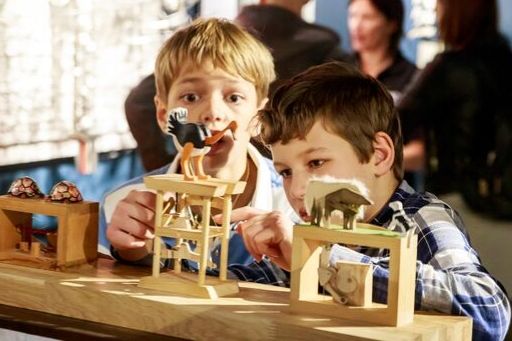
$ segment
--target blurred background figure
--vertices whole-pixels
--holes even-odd
[[[282,80],[288,79],[312,66],[335,60],[346,60],[348,56],[340,48],[341,42],[337,33],[327,27],[307,22],[301,17],[302,9],[310,0],[267,0],[255,5],[244,6],[235,20],[261,40],[271,51],[274,58],[277,79],[271,86],[270,92],[272,93]]]
[[[348,25],[351,47],[354,52],[351,58],[363,72],[376,78],[386,86],[393,96],[396,103],[405,88],[411,81],[416,73],[417,69],[415,65],[403,57],[399,49],[399,45],[403,30],[404,9],[402,0],[350,0],[348,7]]]
[[[377,79],[387,87],[397,104],[406,87],[411,83],[418,70],[416,66],[405,58],[400,51],[399,45],[403,32],[404,5],[401,0],[349,0],[348,7],[348,16],[347,20],[351,46],[353,53],[350,60],[358,66],[363,72]],[[409,157],[405,165],[405,178],[412,187],[419,191],[424,190],[424,170],[423,159],[415,160]],[[413,150],[414,144],[412,144],[408,152]]]
[[[267,0],[255,5],[244,6],[235,20],[264,43],[270,50],[273,56],[276,69],[277,79],[271,84],[270,93],[278,86],[280,80],[287,79],[311,66],[334,60],[346,60],[347,55],[342,52],[340,39],[337,33],[330,29],[322,26],[306,22],[301,16],[302,9],[310,0]],[[156,93],[154,76],[150,75],[141,81],[130,93],[125,102],[125,113],[131,131],[137,143],[137,149],[145,169],[149,171],[159,168],[169,163],[174,157],[176,152],[170,139],[163,135],[156,122],[155,110],[153,98]],[[254,138],[252,142],[264,156],[270,157],[270,152]],[[147,119],[148,115],[155,117],[152,122]]]
[[[509,102],[512,97],[512,52],[507,42],[498,31],[496,0],[474,0],[466,3],[455,0],[438,0],[437,10],[440,38],[445,44],[446,50],[438,55],[424,70],[418,80],[401,100],[399,106],[406,141],[406,149],[413,145],[416,152],[405,153],[405,158],[427,159],[426,189],[438,193],[456,192],[461,194],[465,201],[474,211],[490,213],[495,217],[512,219],[512,110]]]

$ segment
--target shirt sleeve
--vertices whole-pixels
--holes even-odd
[[[267,258],[263,258],[260,262],[254,262],[248,265],[236,264],[232,264],[228,266],[228,277],[232,279],[236,279],[251,282],[274,285],[284,287],[289,287],[289,282],[290,274],[276,265]]]
[[[416,270],[415,306],[416,310],[435,311],[450,314],[468,316],[473,319],[473,338],[477,340],[502,340],[506,336],[510,321],[510,303],[504,291],[479,262],[477,253],[470,245],[466,237],[454,224],[442,221],[421,229],[418,236],[418,258]],[[338,260],[347,260],[365,263],[370,263],[374,264],[373,283],[373,300],[382,303],[386,302],[389,273],[389,257],[371,257],[339,245],[334,245],[331,251],[330,260],[332,265]]]

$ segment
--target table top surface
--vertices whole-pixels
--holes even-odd
[[[239,282],[240,292],[236,295],[215,300],[181,296],[137,287],[140,277],[152,275],[150,268],[128,266],[106,259],[99,259],[95,265],[86,265],[61,272],[43,270],[11,264],[0,263],[0,304],[77,319],[145,332],[187,339],[209,339],[221,336],[231,339],[298,339],[311,340],[312,336],[324,339],[365,340],[396,340],[399,334],[401,340],[435,339],[440,340],[465,340],[471,338],[471,319],[465,317],[416,313],[413,323],[399,327],[379,326],[312,314],[300,314],[289,312],[289,289],[253,283]]]

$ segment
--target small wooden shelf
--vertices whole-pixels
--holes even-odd
[[[98,202],[65,203],[48,201],[44,199],[24,199],[13,197],[9,195],[1,195],[0,200],[0,246],[1,260],[5,262],[12,262],[17,264],[21,261],[27,261],[22,264],[33,267],[62,269],[95,260],[97,255],[98,229]],[[16,230],[16,226],[32,226],[32,214],[38,214],[56,217],[58,222],[56,253],[34,257],[29,254],[24,254],[17,249],[17,245],[21,242],[21,235]]]

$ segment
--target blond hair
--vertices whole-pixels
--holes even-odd
[[[155,66],[155,73],[157,94],[162,101],[167,102],[167,97],[173,82],[180,74],[182,66],[191,62],[193,67],[201,67],[206,62],[210,62],[213,66],[221,69],[233,75],[237,75],[254,84],[259,100],[267,97],[269,85],[275,78],[273,59],[269,51],[263,44],[237,24],[224,19],[212,18],[208,19],[197,19],[188,26],[175,32],[163,45],[158,55]]]

